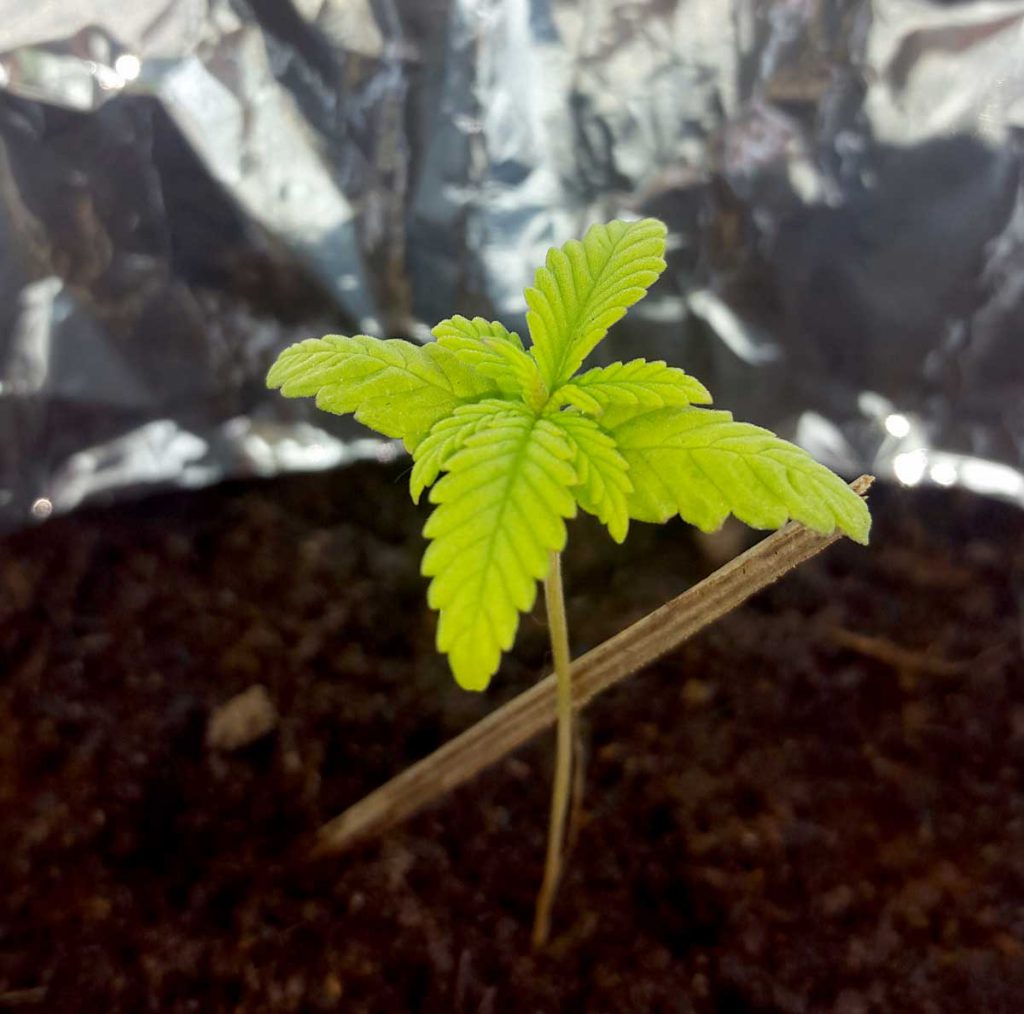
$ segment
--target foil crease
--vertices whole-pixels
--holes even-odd
[[[909,485],[959,486],[1024,504],[1024,206],[1021,169],[1024,116],[1024,0],[675,0],[133,0],[54,0],[10,6],[0,24],[0,518],[5,527],[139,489],[323,467],[399,452],[353,425],[266,392],[261,379],[278,349],[304,336],[352,331],[426,339],[430,323],[453,312],[480,313],[523,326],[522,290],[547,248],[608,217],[654,214],[670,223],[669,271],[648,299],[615,329],[599,354],[659,356],[694,371],[736,415],[771,426],[846,473],[867,470]]]

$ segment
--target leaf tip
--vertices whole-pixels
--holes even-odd
[[[872,519],[866,503],[861,499],[862,510],[857,512],[855,517],[851,518],[843,528],[852,541],[864,546],[869,546],[872,523]]]
[[[473,646],[465,644],[469,638],[463,638],[450,648],[448,655],[450,669],[457,684],[466,691],[481,692],[487,689],[500,661],[487,658],[478,650],[473,650]]]
[[[842,512],[843,516],[837,518],[837,525],[852,541],[865,546],[869,544],[872,525],[872,518],[867,500],[867,494],[874,482],[874,476],[864,475],[855,480],[845,489],[847,509]]]
[[[289,352],[296,347],[292,345],[281,351],[276,358],[270,367],[266,375],[265,382],[267,388],[272,390],[280,388],[284,383]]]

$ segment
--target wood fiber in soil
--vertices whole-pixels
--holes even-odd
[[[363,466],[335,474],[171,495],[52,522],[0,542],[0,1006],[46,1011],[659,1012],[1019,1012],[1024,1002],[1024,667],[1021,650],[1024,520],[1017,511],[959,494],[876,491],[873,547],[838,545],[659,664],[596,701],[584,715],[587,791],[548,954],[531,955],[528,930],[542,862],[550,773],[550,738],[534,743],[422,817],[349,855],[311,863],[303,855],[315,826],[533,681],[546,663],[542,611],[525,620],[517,649],[488,695],[459,692],[432,648],[433,625],[417,572],[424,513],[411,507],[399,471]],[[703,540],[681,525],[637,528],[624,548],[582,521],[573,528],[566,577],[575,652],[585,650],[706,573],[731,539]],[[203,742],[210,711],[254,683],[264,684],[281,717],[274,734],[234,754],[213,753]]]

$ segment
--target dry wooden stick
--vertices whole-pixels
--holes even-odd
[[[578,710],[599,693],[656,660],[766,587],[843,537],[840,532],[824,538],[792,522],[710,575],[703,581],[576,660],[572,666],[575,705]],[[357,841],[396,825],[471,778],[553,724],[555,717],[555,677],[551,674],[425,758],[411,766],[322,827],[318,833],[315,854],[340,852]],[[874,479],[863,475],[850,485],[857,494],[865,495]]]

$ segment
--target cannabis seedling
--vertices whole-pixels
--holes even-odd
[[[433,328],[436,341],[422,345],[361,335],[307,340],[284,350],[268,374],[268,385],[291,397],[314,396],[320,409],[348,414],[388,437],[402,439],[414,460],[409,486],[415,502],[429,486],[435,508],[423,529],[429,543],[422,562],[430,606],[440,612],[436,642],[461,687],[484,690],[514,639],[521,613],[533,608],[538,581],[544,581],[551,645],[559,688],[556,766],[545,871],[534,929],[535,943],[546,939],[562,849],[572,764],[570,656],[560,569],[567,520],[580,508],[599,517],[617,542],[625,540],[630,519],[662,524],[676,514],[705,531],[716,530],[730,513],[753,528],[776,529],[791,518],[824,535],[838,529],[865,544],[871,521],[864,501],[804,451],[761,428],[734,421],[730,413],[705,408],[712,398],[700,381],[663,362],[638,359],[578,372],[589,353],[664,270],[665,225],[655,219],[594,225],[582,239],[551,250],[525,294],[531,347],[499,323],[454,316]]]

